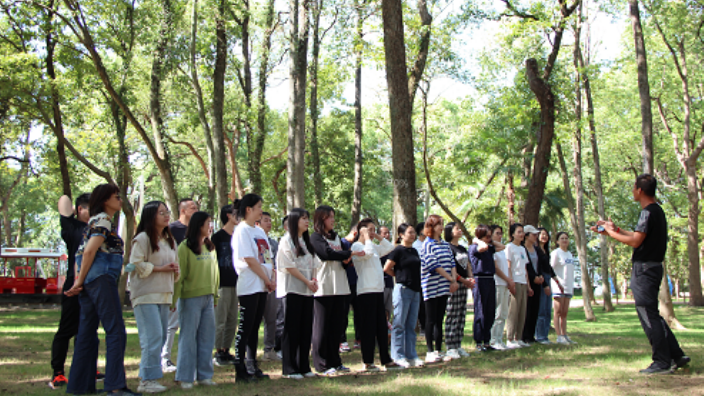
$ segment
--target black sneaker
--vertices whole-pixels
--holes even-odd
[[[105,375],[99,371],[97,371],[96,374],[96,380],[99,381],[103,381],[105,377]]]
[[[477,345],[475,346],[477,347],[475,347],[478,352],[485,352],[486,350],[483,345],[479,344]]]
[[[675,360],[673,360],[672,366],[672,370],[676,370],[685,366],[688,365],[691,360],[691,358],[685,355],[683,355],[683,356]]]
[[[108,392],[107,394],[111,396],[142,396],[142,393],[140,393],[134,392],[127,388],[125,388],[112,392]]]
[[[259,381],[255,376],[247,374],[248,375],[243,375],[237,374],[235,378],[236,382],[236,384],[242,384],[255,383]]]
[[[673,370],[669,367],[663,367],[657,363],[653,362],[648,368],[640,370],[641,375],[642,374],[654,375],[661,374],[671,374]]]
[[[257,367],[256,367],[255,371],[253,375],[256,379],[269,379],[270,377],[270,376],[263,373],[262,370]]]
[[[230,365],[234,362],[229,360],[229,358],[225,352],[219,351],[217,352],[216,352],[214,357],[213,362],[216,366],[223,366]]]
[[[488,344],[484,344],[483,346],[483,350],[487,352],[493,351],[497,350],[495,348]]]

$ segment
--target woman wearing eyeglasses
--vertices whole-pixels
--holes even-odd
[[[136,266],[129,276],[131,301],[138,329],[141,351],[140,374],[141,380],[138,392],[155,393],[166,391],[166,387],[157,382],[163,375],[161,364],[161,350],[165,340],[168,325],[169,307],[173,299],[174,285],[179,275],[179,262],[174,238],[168,226],[170,217],[170,212],[164,203],[159,201],[151,201],[144,206],[134,240],[129,262]]]

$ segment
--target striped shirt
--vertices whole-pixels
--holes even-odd
[[[455,261],[454,256],[449,244],[444,241],[438,241],[428,237],[423,243],[420,254],[421,258],[421,283],[424,300],[439,297],[450,294],[449,287],[451,283],[436,271],[437,268],[443,268],[449,275],[455,266]]]

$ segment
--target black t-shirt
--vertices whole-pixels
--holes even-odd
[[[642,209],[635,231],[645,233],[646,236],[641,245],[633,250],[632,261],[655,262],[663,262],[667,248],[667,222],[665,214],[661,207],[657,203],[653,203]]]
[[[61,236],[65,243],[67,248],[68,265],[65,282],[63,287],[65,291],[72,287],[75,279],[75,257],[77,250],[81,244],[85,228],[87,224],[77,219],[74,214],[69,217],[61,216],[60,217]]]
[[[398,245],[388,256],[388,259],[396,263],[394,267],[396,282],[405,286],[416,292],[421,292],[421,261],[418,253],[416,249],[412,247],[406,247],[402,245]]]
[[[457,274],[463,278],[467,278],[469,275],[468,269],[469,261],[468,251],[464,246],[460,245],[456,246],[450,243],[449,244],[455,258]]]
[[[393,288],[394,286],[394,282],[392,277],[385,272],[384,273],[384,280],[385,288]],[[389,256],[389,254],[386,255],[381,257],[380,256],[380,260],[382,268],[383,269]]]
[[[182,241],[186,238],[186,234],[187,226],[177,220],[178,221],[172,222],[169,226],[170,230],[175,240],[177,245],[180,245]]]
[[[233,254],[231,244],[232,235],[223,229],[221,229],[211,236],[211,241],[215,246],[215,247],[220,273],[220,287],[236,287],[237,285],[238,276],[233,265]]]

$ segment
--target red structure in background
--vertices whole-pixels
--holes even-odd
[[[64,254],[53,252],[49,249],[29,248],[3,248],[0,253],[0,257],[3,261],[2,275],[0,278],[0,290],[4,294],[60,294],[65,280],[65,266],[61,264],[67,260],[67,256]],[[39,275],[44,273],[38,266],[39,259],[49,259],[54,262],[53,266],[55,269],[55,277],[44,277]],[[19,259],[24,260],[25,265],[17,266],[8,274],[8,259]]]

